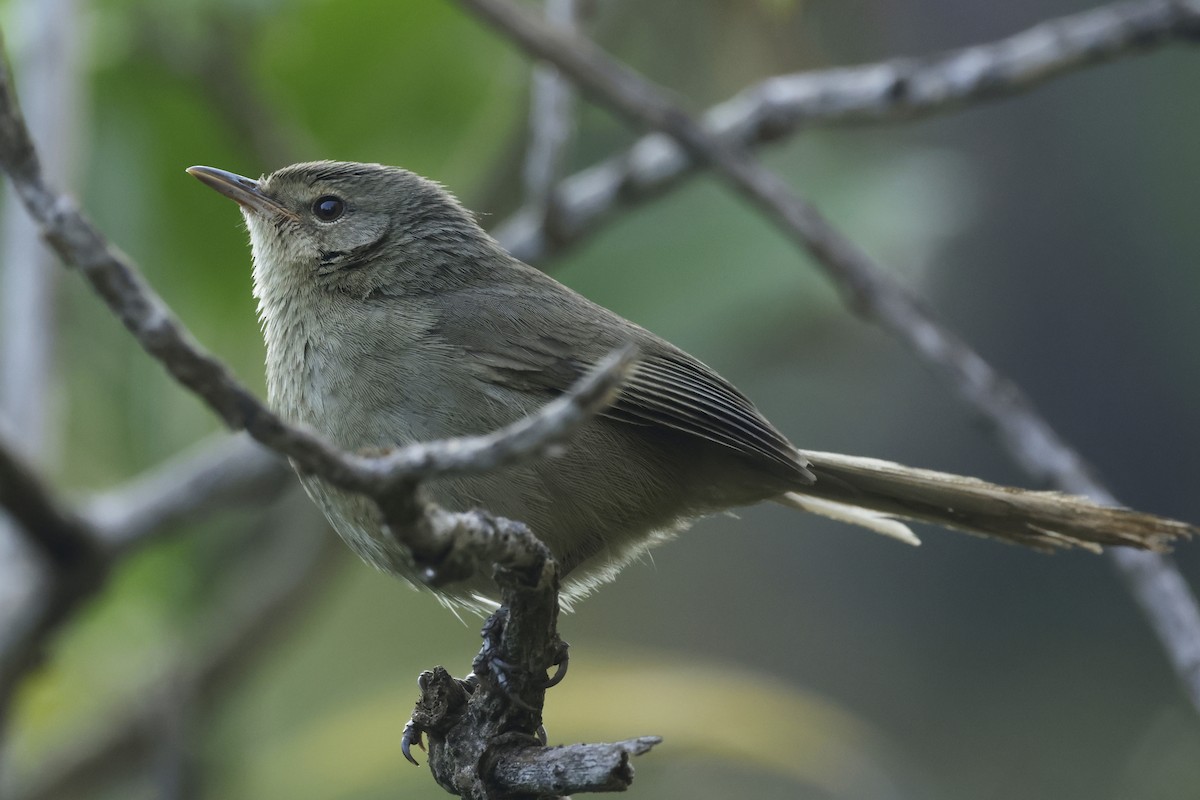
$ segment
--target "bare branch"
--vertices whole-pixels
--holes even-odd
[[[394,480],[420,480],[449,474],[472,474],[489,471],[548,450],[563,442],[584,422],[607,405],[637,355],[633,348],[627,347],[610,355],[598,364],[567,393],[549,403],[538,412],[491,434],[412,445],[377,458],[361,460],[365,469],[384,485]]]
[[[529,139],[524,167],[525,201],[527,206],[543,216],[550,210],[554,186],[559,177],[566,147],[570,140],[573,128],[574,91],[571,82],[563,78],[551,64],[539,63],[534,65],[531,83],[529,126]],[[579,0],[545,0],[545,18],[549,23],[566,31],[576,32]]]
[[[935,319],[914,296],[773,173],[709,133],[670,100],[665,92],[609,57],[592,42],[556,31],[524,13],[509,0],[458,0],[532,55],[553,62],[588,92],[636,125],[653,127],[672,136],[695,160],[708,165],[810,255],[842,292],[849,308],[893,333],[948,381],[996,432],[1005,449],[1029,474],[1067,491],[1087,495],[1100,502],[1116,504],[1112,494],[1100,484],[1084,460],[1059,437],[1018,387]],[[1196,707],[1200,709],[1200,610],[1170,560],[1147,555],[1127,577]],[[1162,16],[1158,27],[1145,30],[1194,32],[1200,9],[1195,2],[1173,3],[1152,2],[1109,6],[1116,19],[1141,19],[1147,8]],[[1085,15],[1081,24],[1086,30],[1098,18]],[[1133,563],[1116,556],[1119,569],[1126,570]],[[1104,51],[1119,52],[1111,43]]]
[[[147,540],[209,510],[251,503],[259,505],[276,497],[293,482],[288,479],[290,471],[282,458],[245,436],[220,435],[168,460],[120,486],[92,497],[84,504],[85,514],[107,546],[117,553],[142,545]]]
[[[1161,643],[1174,670],[1191,698],[1193,706],[1200,707],[1200,612],[1195,597],[1175,563],[1167,556],[1125,548],[1114,548],[1106,552],[1120,577],[1143,611]]]
[[[517,535],[512,559],[500,561],[495,575],[503,606],[483,626],[484,645],[473,663],[473,678],[458,682],[442,667],[421,674],[421,695],[404,739],[406,756],[408,744],[428,734],[430,770],[444,789],[467,800],[482,800],[496,796],[542,798],[583,791],[618,791],[627,788],[633,776],[628,757],[646,752],[661,739],[648,737],[614,745],[578,745],[548,748],[538,737],[545,692],[553,682],[546,682],[547,670],[557,665],[566,668],[566,646],[557,635],[559,578],[557,566],[543,544],[527,533]]]
[[[1194,42],[1200,34],[1200,5],[1192,0],[1137,0],[1108,5],[1039,23],[1025,31],[994,42],[961,48],[923,59],[901,58],[874,64],[801,73],[770,80],[726,105],[730,123],[750,124],[767,135],[779,135],[800,126],[844,122],[887,122],[954,110],[965,104],[1021,93],[1062,75],[1176,42]]]
[[[561,795],[591,792],[613,792],[626,790],[632,784],[633,768],[629,762],[632,756],[642,755],[661,742],[661,737],[641,737],[609,744],[584,744],[555,748],[531,748],[498,759],[493,772],[498,782],[515,794],[535,795],[548,788]]]
[[[906,58],[859,66],[774,76],[709,109],[703,117],[705,131],[736,149],[759,146],[790,135],[807,126],[852,122],[887,122],[951,111],[967,104],[1020,93],[1071,72],[1181,41],[1194,41],[1200,33],[1200,3],[1154,0],[1117,4],[1051,20],[999,41],[962,48],[929,58]],[[564,179],[555,190],[555,210],[550,231],[543,213],[525,207],[497,226],[493,233],[511,253],[528,262],[544,261],[594,231],[609,213],[658,196],[695,171],[698,162],[671,137],[653,133],[637,141],[629,150]]]

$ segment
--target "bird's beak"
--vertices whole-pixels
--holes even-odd
[[[268,217],[281,215],[291,218],[297,217],[294,213],[263,192],[258,181],[228,171],[206,166],[191,166],[186,171],[206,185],[236,202],[245,209]]]

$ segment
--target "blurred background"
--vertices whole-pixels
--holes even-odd
[[[632,797],[885,798],[1194,798],[1200,795],[1200,719],[1177,686],[1158,643],[1106,559],[1084,554],[1044,555],[928,528],[919,549],[781,509],[763,507],[704,521],[582,604],[560,627],[573,648],[570,677],[549,695],[546,720],[552,743],[664,734],[666,743],[638,762]],[[769,149],[764,157],[1028,393],[1128,506],[1200,522],[1200,342],[1196,311],[1200,268],[1200,61],[1193,50],[1166,48],[1057,80],[1028,94],[916,122],[807,131]],[[331,158],[399,164],[444,182],[491,226],[520,207],[531,64],[446,0],[31,0],[8,0],[0,13],[14,68],[23,82],[47,67],[46,33],[58,40],[57,81],[22,95],[26,107],[58,103],[60,123],[39,134],[50,159],[103,230],[133,258],[198,339],[263,396],[263,350],[250,291],[249,250],[236,209],[182,172],[197,163],[255,176],[296,160]],[[194,523],[123,564],[102,596],[71,624],[18,694],[0,783],[12,797],[437,798],[446,794],[398,753],[419,672],[438,663],[465,674],[478,643],[478,626],[356,561],[294,490]],[[714,180],[699,176],[659,199],[617,215],[595,235],[540,266],[576,289],[688,349],[741,387],[801,447],[857,453],[1028,486],[973,415],[899,344],[848,315],[805,257]],[[583,22],[587,34],[699,111],[772,74],[938,51],[1006,36],[1047,18],[1095,5],[1068,0],[597,0]],[[53,335],[42,341],[49,370],[37,462],[78,497],[116,485],[220,430],[213,416],[150,361],[74,274],[56,274]],[[582,104],[563,168],[568,175],[630,145],[636,135],[602,110]],[[277,573],[301,576],[267,613],[259,608]],[[1193,586],[1200,585],[1200,544],[1176,554]],[[141,733],[112,744],[135,716]]]

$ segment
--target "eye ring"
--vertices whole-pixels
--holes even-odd
[[[323,195],[313,202],[311,209],[314,216],[319,220],[323,222],[331,222],[335,221],[344,215],[346,206],[345,201],[341,198],[335,195]]]

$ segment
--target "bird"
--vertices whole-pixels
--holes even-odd
[[[528,524],[558,561],[566,606],[613,578],[623,567],[704,516],[766,501],[863,527],[909,544],[919,544],[908,522],[927,523],[1047,550],[1123,545],[1157,550],[1197,530],[1193,525],[1056,492],[1027,490],[878,459],[799,449],[760,413],[748,397],[706,364],[655,334],[590,300],[509,254],[443,185],[402,168],[372,163],[317,161],[289,165],[255,180],[214,167],[193,166],[187,172],[240,205],[251,243],[254,293],[265,342],[268,402],[287,422],[313,429],[347,451],[379,452],[420,441],[489,433],[528,415],[567,390],[611,351],[632,344],[638,357],[610,406],[583,425],[563,450],[483,474],[435,479],[424,488],[434,503],[451,510],[481,509]],[[410,552],[385,530],[374,502],[301,472],[302,486],[349,546],[369,564],[424,588]],[[496,588],[488,576],[436,588],[444,603],[480,610],[495,607]]]

